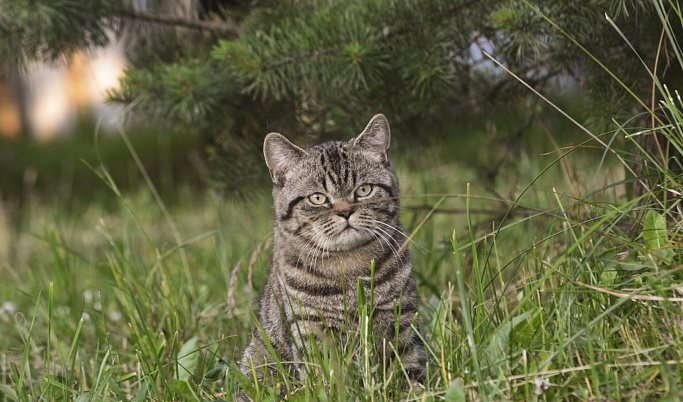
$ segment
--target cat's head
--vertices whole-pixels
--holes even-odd
[[[276,225],[282,231],[303,243],[333,251],[350,250],[388,236],[391,228],[386,225],[396,226],[398,210],[398,181],[389,159],[388,151],[391,137],[389,124],[385,116],[379,114],[374,116],[360,135],[346,142],[329,142],[307,149],[303,149],[293,144],[279,133],[270,133],[264,141],[264,156],[272,178]]]

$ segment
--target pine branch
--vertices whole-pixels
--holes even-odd
[[[430,15],[426,21],[431,24],[435,24],[441,22],[446,19],[451,17],[458,12],[466,9],[473,5],[479,3],[479,0],[470,0],[465,2],[461,3],[439,13]],[[425,27],[420,25],[415,25],[407,28],[403,28],[396,31],[391,31],[386,35],[386,39],[390,40],[396,37],[400,37],[415,32]]]
[[[0,33],[0,38],[3,38],[10,37],[13,35],[19,34],[23,32],[25,28],[21,27],[15,26],[8,29],[3,29]],[[3,25],[0,25],[3,28],[5,28],[3,23]]]
[[[319,49],[309,53],[286,57],[282,59],[261,67],[260,70],[263,71],[274,69],[285,65],[332,54],[340,50],[340,46],[336,45],[330,48],[324,49]],[[472,5],[477,3],[480,0],[472,0],[455,6],[441,13],[430,16],[428,20],[431,23],[439,22],[450,17],[455,13]],[[409,29],[402,29],[395,31],[391,31],[384,35],[386,40],[389,42],[394,39],[414,33],[414,31],[421,29],[423,27],[412,27]]]
[[[187,28],[208,31],[216,34],[228,36],[237,36],[239,31],[237,25],[227,22],[215,22],[191,19],[173,15],[165,15],[155,14],[128,8],[121,9],[121,15],[127,18],[132,19],[151,22],[168,25],[179,26]]]
[[[327,49],[320,50],[316,50],[309,53],[286,57],[275,62],[269,64],[260,68],[262,72],[263,71],[275,69],[284,65],[292,63],[296,63],[304,60],[313,59],[323,56],[327,56],[336,52],[341,48],[338,46],[334,46]]]

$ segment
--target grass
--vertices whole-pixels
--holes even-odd
[[[290,400],[363,400],[568,399],[646,399],[678,394],[681,373],[680,228],[672,227],[678,201],[668,200],[668,210],[652,210],[650,203],[627,198],[617,162],[607,159],[596,176],[594,150],[578,146],[571,154],[540,157],[522,152],[512,167],[520,177],[484,185],[476,170],[452,160],[450,147],[425,148],[416,156],[393,155],[402,184],[403,220],[407,233],[415,231],[413,256],[421,297],[420,323],[431,357],[425,389],[403,389],[400,363],[388,371],[373,363],[374,345],[368,333],[360,333],[356,341],[364,353],[354,359],[352,351],[328,346],[308,358],[309,375],[304,384],[281,378]],[[6,400],[199,399],[232,399],[240,385],[262,399],[277,399],[278,391],[250,385],[231,367],[248,341],[254,308],[269,265],[270,201],[266,196],[248,204],[231,203],[180,185],[176,203],[161,206],[148,187],[120,194],[111,181],[118,208],[83,202],[72,214],[44,201],[29,202],[4,230],[10,231],[10,248],[0,270],[3,335],[0,339],[1,390]],[[674,192],[682,189],[672,176],[661,182]],[[372,294],[359,304],[371,315]],[[564,181],[567,171],[580,182]],[[620,229],[638,223],[635,233]]]
[[[400,362],[387,369],[376,362],[377,344],[362,324],[349,349],[326,344],[306,358],[308,377],[302,384],[282,374],[279,384],[291,400],[565,400],[678,400],[683,376],[683,292],[680,160],[665,157],[683,151],[683,103],[660,85],[662,102],[655,129],[665,138],[664,160],[653,155],[640,179],[649,190],[639,197],[628,197],[634,180],[613,155],[590,140],[562,151],[562,132],[575,137],[579,131],[551,114],[538,115],[529,107],[533,123],[520,145],[462,147],[461,139],[445,134],[437,145],[407,152],[396,146],[392,154],[401,182],[404,227],[415,236],[411,248],[420,294],[420,325],[431,356],[424,388],[405,386]],[[253,313],[269,267],[271,218],[269,197],[257,197],[249,203],[233,203],[181,183],[174,191],[172,204],[156,196],[151,185],[125,192],[106,174],[99,179],[110,195],[107,203],[73,200],[67,209],[62,202],[30,197],[10,218],[0,218],[0,283],[0,394],[4,400],[232,400],[240,388],[257,400],[279,400],[280,390],[252,383],[233,369],[253,326]],[[638,159],[628,151],[648,130],[619,125],[617,131],[599,136],[627,161]],[[513,125],[509,118],[471,124],[467,138],[490,138]],[[372,290],[359,297],[361,323],[373,314]],[[475,160],[491,161],[474,167]],[[497,160],[505,162],[491,170]]]

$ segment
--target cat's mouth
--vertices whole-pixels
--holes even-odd
[[[354,248],[368,240],[363,234],[362,231],[347,222],[344,226],[340,226],[333,235],[330,236],[326,242],[326,247],[331,250],[340,251],[345,251]]]
[[[347,222],[346,226],[342,228],[339,232],[339,234],[340,234],[348,230],[349,229],[355,229],[351,224]]]

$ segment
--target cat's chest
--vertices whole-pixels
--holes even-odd
[[[363,286],[363,293],[359,294],[358,284],[346,283],[346,290],[342,293],[330,295],[314,295],[296,290],[287,291],[287,299],[296,301],[296,303],[286,303],[284,309],[287,322],[294,322],[300,320],[321,323],[332,328],[343,328],[358,322],[359,317],[377,309],[394,311],[394,306],[399,306],[401,302],[400,297],[372,289],[368,286]]]
[[[274,261],[283,267],[292,271],[306,271],[323,280],[346,281],[357,282],[358,278],[371,277],[373,264],[378,267],[391,256],[391,249],[376,249],[372,247],[363,247],[343,252],[326,251],[322,252],[305,248],[288,247],[284,246],[276,250]]]
[[[337,315],[341,312],[357,311],[359,304],[374,302],[375,305],[390,306],[394,299],[399,298],[402,286],[410,271],[410,260],[406,253],[405,258],[397,258],[397,254],[387,250],[378,250],[370,248],[342,254],[326,254],[313,258],[300,258],[296,249],[277,248],[274,258],[274,269],[285,297],[297,301],[291,305],[300,304],[308,312],[316,310],[329,312],[333,315]],[[364,290],[359,295],[359,288]]]
[[[281,288],[287,299],[296,300],[298,305],[303,307],[307,310],[315,310],[337,312],[356,312],[361,305],[390,306],[395,301],[399,300],[408,270],[402,270],[397,267],[390,268],[398,271],[387,274],[383,272],[377,273],[373,276],[371,270],[358,267],[357,271],[363,274],[350,273],[351,270],[342,270],[336,275],[330,275],[323,277],[292,270],[279,277]]]

